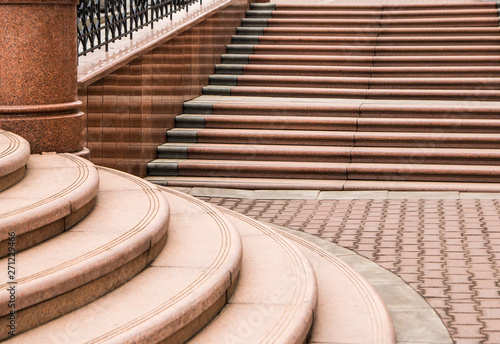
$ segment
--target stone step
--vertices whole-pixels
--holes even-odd
[[[7,189],[18,182],[24,177],[26,170],[26,164],[28,163],[30,156],[30,149],[29,144],[26,140],[19,136],[10,132],[6,131],[0,129],[0,191]]]
[[[345,66],[382,67],[428,67],[432,66],[451,67],[462,67],[466,66],[475,67],[481,66],[496,67],[500,64],[500,57],[491,55],[479,56],[444,56],[360,56],[338,55],[327,56],[323,55],[294,55],[290,54],[286,55],[258,54],[222,54],[222,64],[235,64],[239,65],[244,64],[275,65],[283,66],[288,65],[313,66],[330,66],[334,67]]]
[[[381,38],[398,37],[406,37],[410,36],[427,37],[444,36],[448,37],[461,36],[465,36],[470,37],[475,36],[479,37],[484,36],[496,37],[500,35],[500,27],[447,27],[425,28],[387,28],[373,27],[341,28],[291,27],[282,28],[277,27],[237,27],[237,35],[252,35],[291,36],[317,36],[340,37],[377,37]]]
[[[247,178],[213,177],[206,176],[200,177],[151,176],[148,176],[146,179],[159,185],[174,187],[189,188],[199,187],[259,190],[311,190],[334,191],[364,191],[368,190],[411,191],[449,191],[460,192],[500,192],[500,183],[435,182],[391,181],[367,180],[324,180],[277,178]]]
[[[209,77],[210,85],[228,86],[277,87],[306,87],[310,89],[317,88],[343,88],[366,89],[375,90],[379,89],[416,90],[420,89],[455,90],[500,90],[500,78],[491,77],[489,78],[460,77],[458,73],[455,77],[425,77],[417,78],[401,77],[395,78],[373,77],[342,77],[287,75],[228,75],[216,74]]]
[[[481,101],[496,101],[500,100],[500,91],[496,90],[476,90],[472,89],[468,90],[414,89],[371,89],[349,88],[323,88],[293,87],[270,87],[248,86],[216,86],[212,85],[203,87],[203,95],[231,96],[259,97],[324,98],[343,98],[364,99],[411,100],[455,100],[459,101],[465,99]]]
[[[347,117],[332,117],[294,116],[279,115],[269,116],[264,115],[258,116],[226,115],[199,115],[183,114],[176,117],[176,128],[207,128],[230,129],[262,129],[295,130],[329,131],[388,132],[412,132],[475,133],[498,133],[500,129],[500,119],[466,119],[454,118],[444,119],[438,118],[434,119],[416,118],[369,118]]]
[[[469,133],[438,133],[428,132],[424,133],[404,132],[369,132],[335,131],[289,130],[225,129],[213,129],[209,128],[201,129],[175,128],[167,132],[167,141],[175,143],[216,143],[249,144],[294,145],[300,141],[301,145],[320,146],[377,147],[419,147],[452,148],[497,149],[500,142],[500,138],[497,134]]]
[[[25,177],[15,185],[4,191],[0,194],[0,244],[0,257],[5,257],[8,253],[8,245],[10,233],[15,233],[16,253],[35,245],[67,230],[77,223],[89,213],[94,206],[99,187],[99,178],[97,170],[92,163],[69,154],[47,154],[45,155],[32,155],[27,165],[27,171]]]
[[[362,147],[330,146],[267,145],[261,144],[257,145],[204,143],[194,144],[166,143],[158,147],[158,159],[186,159],[209,160],[235,160],[258,161],[283,161],[355,163],[377,163],[400,164],[408,163],[433,164],[500,165],[500,150],[496,149],[422,148]]]
[[[10,309],[8,301],[12,300],[11,295],[15,295],[16,325],[17,335],[70,312],[89,303],[113,290],[137,274],[151,262],[161,250],[166,240],[169,217],[168,203],[157,187],[136,177],[121,172],[99,167],[100,185],[95,207],[92,212],[70,229],[38,245],[16,253],[15,265],[14,284],[5,283],[0,287],[3,291],[0,295],[1,304],[0,309],[0,339],[8,338]],[[4,276],[8,276],[8,258],[2,258],[0,262]],[[52,156],[41,155],[42,163],[49,167],[53,162]],[[50,172],[56,175],[65,174],[67,169],[55,167]]]
[[[329,4],[311,3],[306,5],[294,3],[281,3],[277,4],[271,3],[254,3],[250,4],[250,9],[255,10],[284,10],[288,11],[319,10],[344,10],[352,11],[397,10],[440,10],[473,9],[492,9],[496,8],[496,2],[492,1],[488,1],[486,2],[450,2],[434,3],[430,2],[424,3],[403,3],[399,2],[391,5],[386,3],[380,4],[375,3],[371,4],[361,4],[351,5],[343,3],[344,4],[337,4],[333,3]]]
[[[241,236],[244,250],[239,283],[233,295],[219,315],[187,343],[261,343],[265,342],[288,343],[306,343],[312,325],[318,296],[318,288],[314,270],[307,258],[295,246],[279,235],[272,229],[241,215],[228,217],[236,226]]]
[[[462,182],[478,182],[495,183],[500,181],[500,166],[482,165],[465,165],[411,164],[340,163],[277,161],[216,160],[182,159],[156,159],[147,164],[149,176],[194,176],[248,178],[258,176],[262,178],[318,179],[331,180],[372,180],[427,181]]]
[[[260,97],[250,97],[240,98],[236,101],[231,97],[221,97],[213,102],[209,96],[202,101],[195,100],[184,103],[184,114],[194,114],[205,115],[209,114],[237,116],[268,116],[272,114],[283,116],[337,117],[386,118],[440,119],[489,119],[494,120],[498,119],[500,102],[486,102],[482,104],[474,101],[470,102],[424,101],[404,101],[382,100],[350,99],[339,99],[332,100],[314,99],[309,102],[307,98],[296,99],[291,103],[288,98],[270,97],[266,98]]]
[[[341,56],[345,55],[364,56],[370,57],[377,56],[388,56],[392,57],[403,56],[446,56],[459,55],[482,56],[491,55],[495,56],[500,54],[500,46],[477,45],[455,46],[413,46],[409,45],[403,46],[381,46],[349,45],[293,45],[253,44],[228,44],[226,50],[228,54],[242,54],[246,55],[251,54],[274,55],[320,55],[318,56],[331,55]]]
[[[167,243],[158,256],[147,268],[122,286],[89,304],[39,327],[10,339],[5,343],[35,343],[46,344],[60,342],[76,344],[81,343],[155,343],[163,342],[174,343],[184,342],[209,322],[225,304],[232,293],[238,280],[242,255],[241,237],[232,223],[216,209],[192,197],[170,190],[163,190],[160,196],[165,198],[170,205],[171,216]],[[139,199],[131,203],[142,208],[142,204]],[[122,216],[128,214],[124,208]],[[243,287],[241,281],[238,288]]]
[[[409,27],[424,28],[451,27],[498,27],[498,16],[464,18],[460,17],[444,18],[429,18],[407,19],[318,19],[302,18],[299,16],[296,18],[243,18],[241,24],[244,27],[325,27],[350,28],[374,28],[378,27],[385,28],[405,28]]]
[[[355,36],[338,37],[334,36],[316,36],[312,35],[304,36],[297,36],[287,35],[283,36],[277,35],[234,35],[232,38],[232,44],[247,44],[278,45],[310,45],[333,46],[339,45],[342,46],[398,46],[427,46],[432,45],[443,46],[465,46],[472,45],[481,46],[486,45],[488,46],[500,44],[500,35],[496,36],[422,36],[413,35],[409,36],[369,37]]]
[[[417,77],[428,78],[447,78],[454,77],[458,78],[483,77],[483,78],[500,77],[500,66],[485,66],[447,67],[442,66],[438,67],[383,67],[361,66],[323,66],[285,65],[251,64],[216,64],[215,69],[216,74],[237,75],[276,75],[299,76],[343,77],[360,77],[385,78],[398,77],[413,78]]]
[[[316,10],[312,8],[303,7],[301,10],[287,10],[283,9],[275,10],[266,10],[262,9],[258,10],[252,9],[246,11],[246,18],[307,18],[326,19],[330,18],[349,19],[353,18],[358,19],[370,19],[391,20],[400,19],[404,20],[411,19],[425,19],[430,18],[434,19],[441,18],[486,18],[491,17],[496,18],[498,15],[496,8],[482,8],[478,9],[474,8],[464,9],[438,9],[416,10],[404,9],[406,10],[387,10],[383,9],[375,10],[356,10],[324,9]]]
[[[240,229],[245,247],[255,247],[254,251],[245,249],[240,283],[251,282],[253,288],[245,289],[238,287],[228,304],[217,318],[191,340],[187,343],[260,343],[264,342],[301,343],[305,341],[304,333],[309,323],[307,318],[301,321],[302,325],[294,327],[292,321],[298,319],[295,307],[285,305],[290,298],[283,286],[292,286],[299,275],[299,270],[287,277],[285,268],[280,268],[279,275],[272,275],[271,268],[261,269],[256,263],[262,262],[263,266],[270,266],[264,260],[267,247],[261,244],[262,240],[268,241],[272,238],[282,245],[273,249],[273,253],[287,248],[291,241],[298,247],[313,265],[317,281],[318,297],[318,304],[314,314],[315,320],[307,342],[314,343],[340,342],[345,343],[396,343],[392,322],[385,306],[378,295],[370,285],[349,267],[341,262],[334,256],[311,244],[292,235],[282,233],[241,215],[225,209],[220,209]],[[272,262],[272,267],[282,264],[292,257],[289,253],[290,258]],[[284,280],[276,285],[270,284],[280,278]],[[285,235],[280,241],[278,235]],[[333,309],[342,310],[341,312],[332,311]],[[289,337],[284,337],[280,332]]]

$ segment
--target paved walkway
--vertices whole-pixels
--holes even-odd
[[[456,343],[500,343],[499,259],[500,255],[500,199],[488,199],[496,195],[472,195],[479,199],[469,199],[464,195],[456,198],[454,193],[442,194],[440,199],[435,199],[432,194],[422,194],[416,198],[405,198],[404,194],[390,198],[376,192],[372,198],[365,194],[362,199],[293,199],[256,199],[225,197],[199,197],[211,203],[231,209],[258,220],[304,231],[348,248],[368,258],[398,275],[426,299],[441,317]],[[357,198],[354,193],[346,193],[346,198]]]

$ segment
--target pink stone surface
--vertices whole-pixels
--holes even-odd
[[[32,153],[38,153],[50,151],[61,152],[75,152],[83,150],[83,114],[78,111],[76,79],[76,21],[75,1],[44,1],[0,2],[0,17],[6,19],[0,30],[2,46],[10,48],[0,50],[0,60],[5,61],[0,72],[2,80],[2,91],[0,95],[0,128],[19,134],[30,142]]]

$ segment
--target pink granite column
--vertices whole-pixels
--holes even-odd
[[[0,128],[19,134],[28,140],[31,146],[32,153],[51,152],[63,152],[82,153],[84,148],[84,121],[83,113],[77,110],[81,103],[77,100],[76,6],[79,0],[0,0]]]

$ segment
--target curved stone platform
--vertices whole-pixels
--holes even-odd
[[[305,343],[315,318],[318,293],[316,275],[308,259],[286,240],[280,237],[271,229],[236,213],[228,213],[225,209],[221,209],[236,226],[241,236],[244,249],[240,281],[233,295],[219,315],[188,343],[261,343],[265,342],[282,343]]]
[[[171,205],[171,217],[168,242],[157,257],[146,269],[124,285],[86,306],[26,333],[6,341],[8,343],[25,343],[29,342],[50,343],[56,338],[61,338],[70,343],[183,343],[212,319],[226,303],[235,288],[239,275],[242,251],[240,236],[231,222],[211,206],[190,196],[171,190],[164,189],[162,193]],[[55,329],[68,328],[76,325],[76,331],[61,333]]]
[[[0,129],[0,191],[7,189],[18,182],[24,177],[26,166],[29,160],[30,154],[30,150],[29,143],[21,137],[12,133]]]
[[[116,171],[99,167],[100,186],[96,204],[92,212],[70,229],[49,240],[15,254],[15,303],[17,322],[17,333],[23,332],[67,313],[88,303],[118,287],[138,273],[159,253],[165,243],[169,218],[168,204],[158,188],[138,178]],[[0,285],[0,312],[2,328],[0,337],[5,340],[8,336],[10,289],[13,285],[7,283]],[[52,175],[66,174],[66,169],[57,164],[57,160],[72,160],[82,162],[86,160],[71,156],[43,155],[32,160],[47,168]],[[7,273],[9,256],[0,260],[4,276],[11,276]],[[39,183],[33,191],[42,188]],[[85,162],[82,167],[86,167],[91,163]],[[34,173],[44,172],[34,169]]]
[[[14,232],[16,236],[16,252],[20,251],[35,245],[67,230],[77,223],[89,213],[94,206],[99,187],[99,178],[97,170],[92,163],[69,154],[49,154],[45,155],[32,155],[28,164],[25,177],[15,185],[2,192],[0,200],[0,257],[6,256],[8,251],[8,243],[10,233]]]

